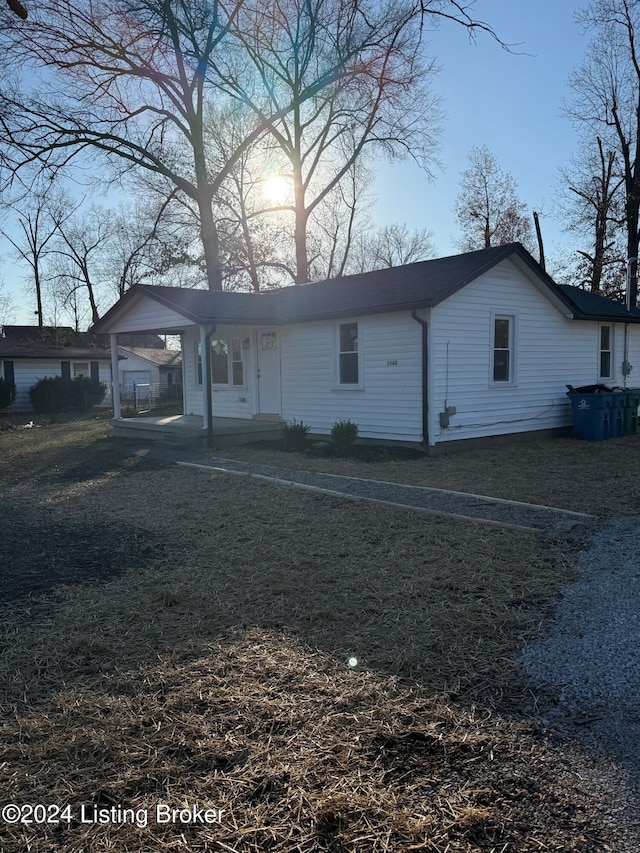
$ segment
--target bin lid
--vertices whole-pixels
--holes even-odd
[[[602,392],[611,393],[615,389],[603,384],[595,384],[576,387],[569,384],[565,386],[569,389],[569,393],[586,394],[600,393]]]

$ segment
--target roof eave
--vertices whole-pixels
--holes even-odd
[[[574,312],[573,319],[580,320],[607,323],[634,324],[640,324],[640,316],[626,315],[622,315],[613,317],[610,315],[596,313]]]

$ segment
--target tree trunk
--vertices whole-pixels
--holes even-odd
[[[639,246],[638,223],[638,214],[637,205],[635,205],[636,209],[635,218],[635,229],[633,230],[633,222],[628,219],[628,224],[629,230],[628,234],[627,249],[628,260],[635,259],[631,266],[631,270],[629,279],[630,299],[629,303],[632,309],[637,306],[638,296],[638,256]]]
[[[43,327],[43,312],[41,288],[41,284],[39,274],[37,260],[34,269],[34,280],[36,296],[37,306],[38,326]]]
[[[87,279],[86,283],[88,295],[89,300],[91,309],[92,317],[92,322],[93,324],[97,323],[100,318],[98,310],[93,289],[91,282]]]
[[[305,191],[300,162],[297,158],[293,163],[294,201],[295,224],[294,231],[296,262],[296,275],[295,284],[301,284],[306,283],[310,280],[307,241],[307,232],[308,212],[305,206]]]
[[[223,290],[222,269],[220,259],[219,237],[211,206],[211,200],[199,198],[198,203],[200,222],[200,234],[203,246],[208,286],[209,290]]]

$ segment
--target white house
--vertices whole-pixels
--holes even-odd
[[[111,386],[111,358],[109,352],[96,347],[77,345],[78,334],[69,328],[4,326],[0,342],[0,377],[15,383],[16,397],[11,407],[5,411],[28,412],[32,410],[29,391],[40,379],[48,377],[60,377],[72,379],[78,376],[86,376],[104,382],[107,386]]]
[[[358,424],[361,437],[436,445],[448,441],[564,427],[571,423],[571,408],[566,396],[566,384],[633,385],[625,365],[635,364],[640,385],[640,311],[577,288],[557,285],[518,243],[364,274],[261,293],[216,292],[141,285],[132,288],[96,325],[94,330],[111,335],[114,364],[117,357],[118,335],[135,331],[182,336],[184,415],[198,416],[197,423],[204,432],[218,418],[305,422],[315,434],[328,434],[335,420],[350,419]],[[122,428],[117,399],[114,426]]]
[[[168,391],[175,390],[176,394],[181,393],[180,387],[182,383],[182,354],[180,350],[159,348],[123,346],[118,346],[119,359],[120,393],[126,398],[131,398],[134,394],[134,390],[148,396],[168,395]]]

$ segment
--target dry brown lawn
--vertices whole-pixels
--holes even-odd
[[[590,758],[578,759],[543,734],[521,711],[527,695],[511,656],[539,628],[552,599],[572,575],[561,544],[528,534],[295,492],[234,478],[198,474],[151,460],[142,445],[112,441],[105,423],[88,421],[1,433],[0,600],[0,790],[6,803],[71,806],[60,824],[0,824],[0,851],[51,853],[167,850],[303,853],[425,850],[448,853],[618,850],[617,830],[590,788]],[[155,809],[160,805],[224,809],[220,823],[156,822]],[[82,822],[101,811],[112,815],[103,823]],[[119,820],[118,806],[141,818]],[[357,475],[380,476],[373,466]]]
[[[451,449],[439,455],[416,460],[391,461],[367,464],[346,459],[322,458],[250,446],[218,451],[216,455],[265,464],[468,492],[603,515],[634,514],[640,512],[640,434],[601,442],[587,442],[566,438],[512,441],[478,448]]]

